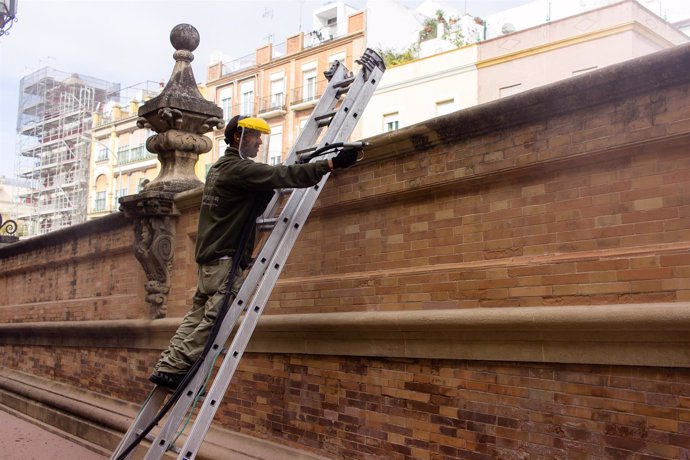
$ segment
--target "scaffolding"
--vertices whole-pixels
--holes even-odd
[[[91,151],[91,131],[93,114],[101,111],[105,103],[120,91],[119,84],[80,75],[62,72],[46,67],[23,78],[20,83],[20,98],[17,122],[19,141],[17,160],[17,176],[29,181],[32,189],[18,197],[19,203],[28,206],[29,212],[18,217],[28,225],[30,237],[61,229],[86,220],[88,188],[89,158]]]

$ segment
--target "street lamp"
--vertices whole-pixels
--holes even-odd
[[[12,26],[16,20],[17,4],[17,0],[0,0],[0,36],[8,34],[9,30]]]

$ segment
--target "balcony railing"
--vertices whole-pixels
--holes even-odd
[[[278,93],[267,97],[260,99],[259,104],[259,113],[262,114],[281,111],[284,112],[286,111],[285,93]]]
[[[139,161],[143,161],[156,158],[156,155],[151,153],[147,151],[144,144],[143,144],[136,147],[127,149],[119,149],[117,153],[117,165],[122,165],[134,163]]]
[[[234,60],[225,62],[222,63],[221,76],[223,76],[245,69],[256,65],[256,53],[252,53],[252,54],[244,56]]]
[[[323,91],[322,89],[323,85],[319,84],[321,82],[316,82],[313,84],[309,84],[304,86],[298,87],[293,89],[291,94],[290,105],[293,106],[317,101],[320,98]]]

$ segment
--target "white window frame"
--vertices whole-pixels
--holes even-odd
[[[271,90],[270,109],[275,109],[284,107],[285,101],[285,82],[284,78],[279,78],[281,79],[271,80]]]
[[[346,53],[345,51],[341,51],[333,54],[328,57],[328,61],[329,67],[331,66],[333,62],[337,60],[342,64],[345,65]]]
[[[233,86],[222,88],[219,92],[219,104],[223,112],[224,120],[227,122],[232,116],[232,98]]]
[[[383,115],[382,119],[383,125],[383,132],[390,132],[399,129],[399,112],[391,112]]]
[[[271,130],[267,163],[273,165],[277,165],[282,163],[283,134],[283,124],[271,126]]]
[[[254,79],[247,81],[242,83],[240,88],[241,92],[241,96],[240,115],[248,115],[250,116],[254,114]]]

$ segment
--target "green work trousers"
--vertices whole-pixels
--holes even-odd
[[[220,308],[226,291],[230,270],[232,266],[232,259],[217,260],[211,264],[198,266],[198,286],[193,298],[193,304],[191,309],[184,318],[170,342],[169,347],[164,351],[155,367],[156,371],[174,374],[185,374],[203,351]],[[245,277],[239,274],[235,278],[229,302],[234,299]]]

